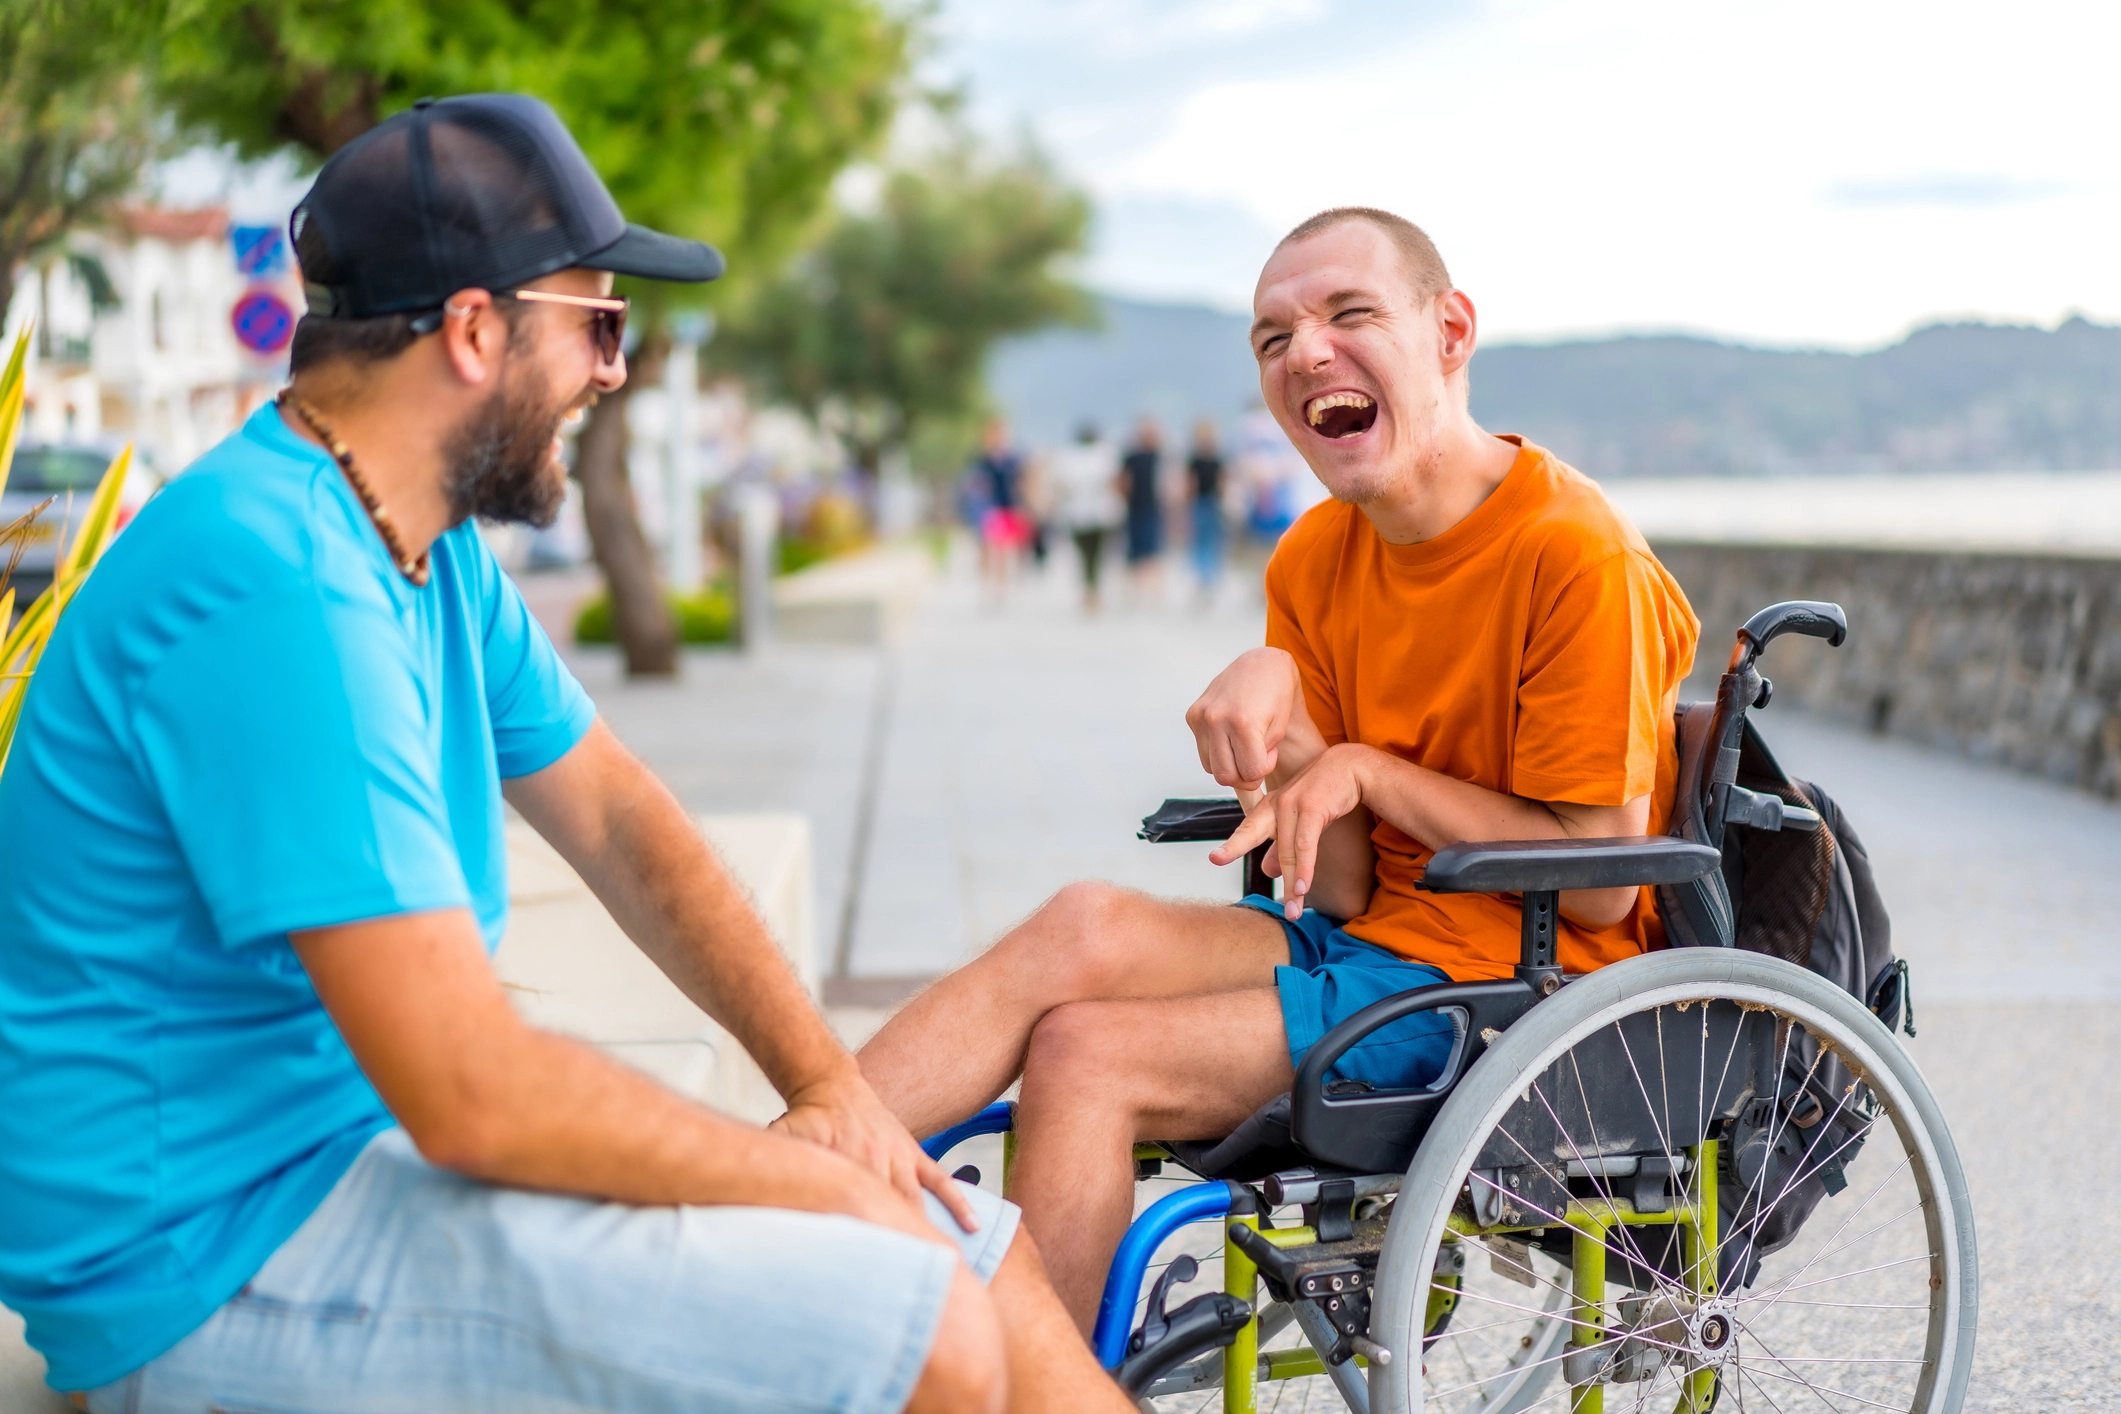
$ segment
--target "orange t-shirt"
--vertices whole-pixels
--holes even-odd
[[[1699,625],[1679,586],[1593,482],[1540,448],[1513,437],[1520,450],[1507,477],[1473,513],[1432,541],[1402,546],[1386,544],[1359,509],[1332,501],[1312,508],[1285,534],[1267,569],[1267,644],[1291,652],[1299,667],[1311,716],[1329,744],[1358,741],[1451,777],[1535,801],[1613,806],[1650,792],[1652,834],[1664,831],[1675,786],[1674,709],[1678,687],[1691,666]],[[1380,818],[1373,832],[1378,884],[1367,911],[1345,923],[1347,933],[1465,981],[1508,977],[1520,957],[1520,913],[1516,897],[1425,893],[1415,888],[1432,850]],[[1662,944],[1652,891],[1646,888],[1630,916],[1595,931],[1563,919],[1559,951],[1564,970],[1581,973]]]

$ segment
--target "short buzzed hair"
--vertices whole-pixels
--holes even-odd
[[[1420,303],[1425,304],[1454,287],[1443,259],[1426,233],[1417,225],[1394,213],[1378,208],[1363,206],[1345,206],[1326,209],[1303,221],[1280,240],[1276,250],[1351,222],[1366,222],[1381,232],[1398,248],[1406,274]]]

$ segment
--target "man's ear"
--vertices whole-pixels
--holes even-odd
[[[1436,297],[1435,310],[1438,327],[1441,371],[1448,377],[1462,370],[1472,357],[1477,341],[1477,315],[1471,299],[1460,290],[1452,289]]]
[[[440,332],[443,355],[458,378],[468,386],[482,386],[495,379],[511,332],[491,293],[478,287],[457,291],[444,305],[444,317]]]

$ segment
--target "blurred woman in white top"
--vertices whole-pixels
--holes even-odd
[[[1113,445],[1103,440],[1096,426],[1086,422],[1078,428],[1075,443],[1058,450],[1051,459],[1050,474],[1056,520],[1069,531],[1081,559],[1085,612],[1096,613],[1100,605],[1101,570],[1107,538],[1124,522],[1125,506],[1119,487],[1119,457]]]

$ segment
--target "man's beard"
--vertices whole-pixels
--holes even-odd
[[[540,529],[553,525],[566,495],[565,473],[551,453],[553,440],[576,399],[554,400],[548,379],[533,377],[511,388],[506,380],[451,436],[443,449],[448,476],[445,488],[455,521],[474,515],[491,522],[526,524]]]

